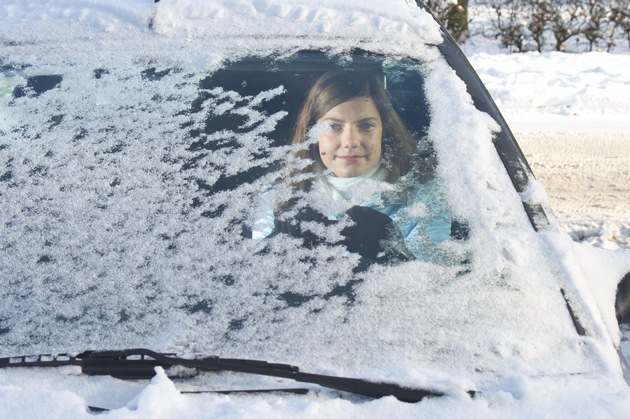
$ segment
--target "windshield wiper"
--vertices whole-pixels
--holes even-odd
[[[123,379],[147,379],[155,376],[154,367],[159,366],[166,368],[173,366],[181,366],[206,371],[222,372],[226,371],[284,378],[369,397],[376,398],[392,396],[403,402],[418,402],[427,397],[442,397],[444,393],[432,390],[409,388],[391,383],[373,382],[362,379],[333,376],[301,372],[298,367],[292,365],[272,363],[256,360],[221,358],[214,356],[196,359],[179,358],[174,354],[158,353],[148,349],[138,348],[137,349],[102,351],[86,351],[73,356],[66,354],[54,355],[41,355],[0,358],[0,368],[13,367],[40,367],[73,365],[81,367],[83,373],[90,375],[108,375]]]

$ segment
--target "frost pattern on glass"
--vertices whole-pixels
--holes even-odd
[[[296,196],[304,206],[316,203],[316,194],[291,193],[286,176],[293,150],[287,128],[298,109],[285,104],[292,90],[282,82],[254,92],[212,84],[212,74],[158,56],[117,66],[82,61],[69,66],[14,62],[2,85],[11,85],[11,99],[0,104],[13,117],[4,119],[0,141],[0,252],[0,349],[5,354],[146,346],[156,349],[294,363],[306,370],[385,379],[393,374],[401,384],[418,385],[425,370],[490,379],[510,367],[532,374],[542,371],[567,371],[576,347],[586,353],[597,349],[574,333],[546,255],[541,254],[539,240],[527,226],[527,221],[491,146],[493,123],[473,107],[459,81],[441,60],[430,61],[423,69],[427,84],[414,94],[429,97],[431,121],[423,135],[435,146],[436,174],[422,184],[438,183],[444,195],[436,201],[448,207],[449,217],[468,226],[465,240],[444,240],[428,258],[390,265],[375,264],[361,270],[359,258],[334,241],[350,223],[346,218],[321,230],[321,222],[309,226],[325,240],[309,248],[298,238],[283,234],[255,241],[250,236],[265,197],[273,205]],[[406,207],[401,216],[419,220],[428,219],[433,212],[425,199]],[[34,76],[55,75],[53,87],[37,90]],[[391,57],[383,67],[393,71],[390,81],[394,85],[403,67],[397,67]],[[379,192],[399,192],[405,180],[396,186],[371,185]],[[580,358],[582,372],[597,367]],[[317,207],[323,212],[332,208],[331,204]],[[513,252],[528,247],[532,252]]]

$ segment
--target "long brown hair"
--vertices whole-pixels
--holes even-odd
[[[390,98],[378,76],[372,73],[348,71],[335,71],[325,73],[318,79],[308,92],[305,102],[298,116],[291,144],[298,145],[308,141],[308,131],[332,108],[357,97],[370,97],[374,102],[380,115],[383,125],[383,136],[382,140],[383,156],[383,163],[387,172],[386,181],[393,182],[405,174],[410,168],[412,156],[415,150],[415,143],[409,134],[404,124],[392,106]],[[318,143],[314,142],[295,153],[296,158],[314,162],[298,172],[304,173],[315,170],[322,172],[325,168],[320,156]],[[294,185],[299,189],[306,190],[310,188],[310,183],[306,181],[299,181]]]

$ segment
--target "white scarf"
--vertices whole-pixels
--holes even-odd
[[[345,192],[352,187],[357,185],[362,182],[369,179],[377,181],[384,181],[387,175],[387,174],[380,161],[376,166],[360,176],[344,178],[337,177],[333,174],[325,175],[322,179],[321,184],[324,190],[325,190],[331,195],[334,200],[346,199]]]

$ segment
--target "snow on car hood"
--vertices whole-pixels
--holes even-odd
[[[94,1],[86,11],[79,2],[3,3],[2,10],[9,25],[3,25],[2,83],[0,159],[0,193],[3,199],[0,274],[3,278],[0,353],[78,351],[88,348],[148,346],[160,350],[290,362],[312,371],[387,380],[419,387],[444,374],[457,378],[462,387],[491,385],[497,376],[617,372],[609,341],[598,322],[584,324],[593,334],[581,337],[576,331],[560,289],[562,268],[532,229],[491,141],[498,124],[473,106],[463,84],[431,45],[441,40],[436,25],[428,15],[401,2],[364,2],[344,9],[324,0],[315,6],[295,1],[221,1],[203,2],[163,0],[155,6],[144,0],[113,7],[111,2]],[[432,120],[426,134],[435,147],[439,163],[437,169],[452,216],[468,221],[471,235],[466,242],[444,245],[461,263],[447,265],[418,260],[393,267],[375,266],[357,278],[353,271],[357,261],[332,247],[313,254],[286,236],[262,244],[244,237],[243,226],[254,221],[255,198],[273,182],[275,176],[251,170],[285,162],[289,145],[269,146],[268,136],[294,108],[268,114],[256,105],[283,97],[287,89],[281,84],[252,95],[203,85],[218,70],[247,57],[290,57],[298,50],[325,48],[350,61],[348,38],[364,38],[359,46],[375,53],[391,52],[384,65],[401,55],[420,60],[416,71],[424,75]],[[207,136],[205,149],[196,137],[219,107],[247,119],[239,136],[227,138],[222,130]],[[26,19],[56,28],[48,41],[19,26]],[[228,181],[237,174],[249,174],[247,181],[231,185]],[[40,91],[34,86],[46,76],[51,86]],[[58,43],[66,31],[71,33],[71,43]]]

